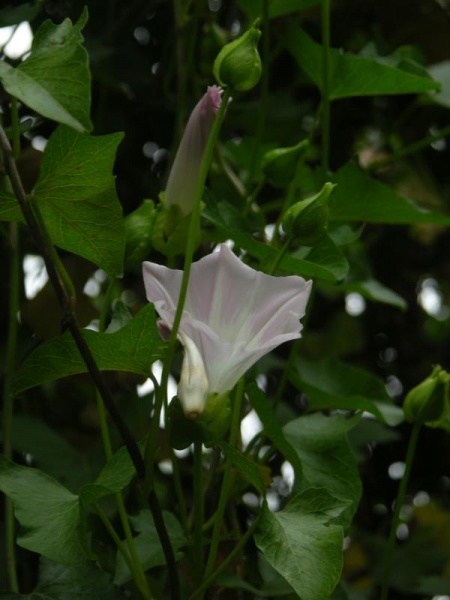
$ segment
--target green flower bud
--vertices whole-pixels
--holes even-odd
[[[213,68],[213,72],[216,79],[222,86],[229,86],[233,89],[240,91],[247,91],[255,87],[261,77],[262,69],[261,60],[258,52],[257,47],[261,34],[260,30],[255,27],[256,23],[252,27],[239,38],[224,46],[216,58]]]
[[[209,448],[223,439],[230,427],[231,417],[231,411],[229,398],[227,393],[222,395],[216,394],[210,394],[207,399],[205,407],[199,416],[194,420],[187,417],[184,412],[182,406],[178,397],[174,397],[169,406],[168,413],[168,418],[171,424],[170,430],[170,443],[173,448],[180,450],[185,448],[196,442],[200,442]]]
[[[321,239],[326,232],[328,224],[329,206],[329,199],[336,184],[326,183],[318,194],[304,200],[298,202],[289,208],[283,217],[282,224],[284,231],[291,237],[304,246],[312,246]]]
[[[152,200],[144,200],[142,204],[134,211],[125,217],[124,221],[126,245],[125,248],[125,260],[128,262],[140,262],[146,259],[151,249],[152,245],[151,236],[156,214],[156,209]]]
[[[403,405],[406,418],[409,422],[424,424],[431,427],[436,427],[448,417],[449,413],[449,387],[450,375],[438,365],[433,370],[430,376],[408,392]]]
[[[151,236],[151,241],[154,248],[165,256],[170,257],[184,254],[185,252],[189,230],[191,214],[185,215],[182,210],[178,205],[172,205],[168,207],[163,203],[159,205],[156,215]],[[197,239],[197,245],[201,242],[200,228],[196,233]]]
[[[292,147],[274,149],[265,153],[262,159],[261,168],[269,183],[277,187],[283,187],[290,183],[294,177],[300,157],[305,153],[309,146],[308,140],[302,140],[300,143]]]

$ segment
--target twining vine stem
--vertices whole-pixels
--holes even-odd
[[[4,167],[26,222],[35,240],[46,265],[47,272],[63,312],[63,321],[65,326],[70,332],[90,375],[104,402],[120,434],[134,465],[141,483],[145,482],[145,465],[137,444],[127,426],[123,420],[111,396],[88,345],[83,336],[73,308],[73,298],[68,292],[61,276],[53,259],[53,249],[47,235],[42,229],[28,201],[14,158],[12,149],[9,140],[0,124],[0,148],[3,154]],[[164,553],[167,565],[170,589],[173,600],[180,598],[180,592],[178,575],[174,552],[165,526],[159,501],[153,489],[147,495],[147,501],[154,520]]]

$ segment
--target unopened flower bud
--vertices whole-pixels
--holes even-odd
[[[292,147],[274,149],[265,153],[262,159],[261,168],[269,183],[278,187],[283,187],[291,182],[294,178],[299,160],[309,146],[308,140],[302,140],[300,143]]]
[[[180,380],[178,386],[177,395],[179,399],[185,415],[190,419],[197,419],[201,414],[205,407],[208,394],[209,386],[208,380],[202,358],[198,349],[194,342],[187,336],[180,333],[180,338],[184,347],[184,355],[181,372]]]
[[[261,32],[254,24],[250,29],[237,39],[224,46],[216,58],[213,68],[214,75],[219,84],[225,86],[229,86],[233,89],[240,91],[247,91],[256,86],[261,76],[262,70],[261,60],[257,48]]]
[[[431,427],[436,427],[447,418],[449,411],[449,387],[450,375],[438,365],[433,370],[430,376],[408,392],[403,406],[406,418],[409,422],[425,424]]]
[[[209,135],[221,104],[222,90],[216,86],[209,86],[207,91],[195,107],[191,114],[177,152],[168,180],[163,202],[165,207],[178,206],[184,215],[190,214],[193,209],[201,166]]]
[[[335,184],[326,183],[318,194],[304,200],[298,202],[289,208],[283,217],[282,224],[284,231],[291,237],[304,246],[312,246],[321,239],[326,232],[328,224],[329,207],[328,203]]]

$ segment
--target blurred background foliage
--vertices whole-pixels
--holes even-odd
[[[75,23],[87,3],[90,18],[83,32],[91,66],[93,135],[124,131],[115,166],[117,191],[126,216],[147,200],[159,198],[187,116],[212,79],[212,62],[225,40],[245,29],[258,11],[258,1],[132,0],[128,2],[51,0],[25,5],[15,1],[0,10],[0,26],[16,25],[18,10],[24,11],[19,21],[29,20],[32,32],[48,17],[58,23],[69,16]],[[400,49],[411,70],[430,69],[444,83],[438,96],[413,94],[358,96],[335,101],[331,106],[330,168],[333,173],[353,158],[379,181],[425,208],[450,213],[450,150],[448,138],[433,139],[408,156],[392,159],[406,147],[436,134],[450,125],[450,2],[444,0],[334,0],[331,12],[331,46],[385,60]],[[312,302],[301,354],[311,360],[333,355],[351,365],[362,367],[381,378],[394,401],[400,405],[406,392],[428,375],[434,363],[450,369],[450,228],[439,224],[373,224],[362,225],[361,236],[346,247],[347,258],[356,273],[367,273],[402,298],[407,308],[370,300],[356,289],[320,282]],[[259,132],[257,153],[252,148],[258,117],[259,89],[235,96],[225,121],[209,184],[214,196],[242,208],[239,184],[224,174],[224,165],[246,184],[258,171],[250,158],[268,148],[292,145],[311,134],[320,101],[318,90],[285,47],[284,39],[289,25],[297,23],[320,43],[320,3],[286,1],[286,5],[307,7],[271,20],[267,85],[269,90],[264,127]],[[414,465],[393,573],[393,599],[450,597],[450,447],[448,431],[423,429]],[[18,446],[27,443],[30,455],[38,466],[73,490],[92,479],[102,459],[94,392],[85,375],[37,387],[21,398],[13,432]],[[401,474],[410,426],[405,424],[393,429],[366,419],[349,435],[359,461],[364,493],[345,550],[344,582],[352,600],[371,598],[381,571],[383,550],[390,523],[390,510]],[[24,355],[41,340],[60,333],[60,312],[48,283],[37,293],[28,293],[21,306],[20,355]],[[106,288],[104,273],[80,257],[62,254],[79,294],[78,313],[83,326],[98,318]],[[44,144],[56,126],[21,106],[20,113],[25,131],[19,164],[23,178],[30,190],[36,180]],[[144,431],[152,394],[135,395],[136,385],[144,381],[127,373],[108,374],[110,386],[135,431]],[[146,302],[138,262],[129,263],[115,293],[134,314]],[[314,179],[320,159],[320,134],[313,134],[300,187],[304,195],[315,190]],[[276,188],[265,184],[257,201],[267,223],[275,221],[282,202]],[[32,240],[23,237],[22,249],[29,280],[38,276],[40,265]],[[308,396],[291,384],[287,390],[290,414],[299,415],[308,408]],[[31,589],[35,579],[33,559],[22,550],[22,577]],[[160,474],[159,490],[170,504],[170,478]],[[6,335],[6,312],[0,316],[0,350]],[[0,90],[0,103],[6,118],[9,112],[8,97]],[[1,306],[7,305],[7,286],[0,286]],[[269,392],[277,387],[274,374],[266,379]],[[190,459],[185,464],[185,485],[189,487]],[[6,265],[6,245],[1,245],[0,263]],[[21,59],[8,56],[6,43],[2,49],[11,65]],[[251,218],[261,226],[262,214],[251,214]],[[420,574],[423,590],[413,583]],[[16,455],[15,459],[26,463],[27,455]],[[273,459],[272,474],[281,468]],[[288,355],[284,347],[278,356]]]

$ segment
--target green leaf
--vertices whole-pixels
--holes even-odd
[[[84,257],[114,276],[122,275],[125,238],[121,206],[116,194],[112,171],[117,147],[122,138],[122,133],[95,137],[79,134],[64,126],[59,126],[51,137],[47,145],[42,162],[39,179],[34,190],[33,201],[38,205],[52,240],[57,246]]]
[[[23,216],[20,207],[16,198],[12,193],[2,190],[0,192],[0,221],[24,221]]]
[[[300,459],[292,446],[286,438],[282,428],[266,395],[259,389],[257,385],[253,383],[248,386],[246,390],[251,403],[263,425],[263,429],[265,434],[272,442],[275,446],[293,466],[296,476],[301,478],[302,466]]]
[[[0,78],[7,92],[43,116],[69,126],[80,132],[91,130],[90,113],[90,76],[87,53],[82,44],[81,30],[87,19],[87,13],[84,12],[78,23],[73,25],[70,19],[66,19],[59,25],[55,25],[49,20],[45,21],[35,34],[30,56],[15,69],[4,62],[0,62]]]
[[[126,371],[148,376],[150,366],[154,361],[162,358],[164,346],[157,331],[155,314],[153,306],[149,304],[142,309],[134,319],[122,329],[114,333],[100,333],[88,330],[84,330],[83,334],[90,348],[98,367],[102,370],[113,370]],[[43,343],[27,356],[16,372],[13,381],[15,394],[40,384],[73,374],[84,373],[87,369],[69,332],[51,339]]]
[[[392,426],[396,426],[404,420],[403,410],[393,404],[382,381],[370,373],[355,367],[342,363],[331,356],[318,362],[310,362],[303,358],[297,362],[290,374],[290,378],[299,391],[304,392],[308,398],[311,408],[315,410],[330,409],[342,409],[354,411],[367,411],[374,415],[380,420]]]
[[[78,497],[70,492],[56,481],[44,473],[36,469],[17,465],[0,456],[0,489],[12,500],[16,517],[21,526],[21,531],[16,542],[23,548],[39,553],[56,562],[73,565],[83,564],[87,558],[79,537],[80,515]]]
[[[360,499],[362,489],[355,458],[349,446],[347,434],[358,422],[359,418],[349,419],[341,415],[337,415],[330,417],[317,413],[317,414],[300,417],[288,423],[283,429],[286,438],[300,458],[303,472],[301,482],[296,476],[296,488],[299,481],[302,488],[312,486],[325,488],[330,494],[347,502],[347,507],[342,512],[340,522],[346,530],[350,524]]]
[[[339,49],[330,48],[330,72],[329,95],[331,100],[348,97],[387,94],[406,94],[427,92],[431,90],[439,89],[439,84],[430,78],[418,75],[386,63],[386,60],[379,61],[355,55],[344,53]],[[321,89],[323,80],[322,73],[322,46],[311,39],[308,34],[294,23],[289,22],[283,35],[283,43],[297,61],[299,65],[317,86]]]
[[[268,561],[286,580],[293,588],[302,600],[327,600],[339,581],[342,567],[343,528],[331,522],[346,508],[346,502],[333,497],[325,489],[309,489],[295,496],[282,511],[274,513],[264,506],[255,536],[255,543]]]
[[[88,563],[81,566],[63,565],[41,558],[40,577],[36,592],[42,600],[42,595],[50,600],[113,600],[115,596],[114,586],[110,575],[94,564]]]
[[[337,172],[334,181],[338,184],[330,202],[330,219],[338,221],[362,221],[393,224],[398,223],[410,224],[415,223],[430,223],[446,225],[450,225],[450,216],[430,211],[420,207],[411,201],[404,198],[392,189],[367,175],[353,162],[349,162]]]
[[[140,561],[145,571],[158,566],[165,566],[166,562],[165,557],[150,511],[144,510],[134,517],[129,517],[134,530],[141,532],[135,539],[136,550]],[[167,531],[173,548],[177,555],[178,560],[183,556],[177,552],[187,543],[180,525],[175,516],[168,512],[164,512],[163,516]],[[122,556],[118,551],[116,562],[116,567],[114,581],[117,585],[121,585],[131,580],[132,576],[126,563]]]
[[[260,471],[259,466],[226,442],[222,441],[219,445],[225,456],[237,469],[243,478],[249,483],[264,497],[266,492],[265,485]]]
[[[144,200],[142,204],[134,211],[125,217],[124,222],[126,237],[126,248],[125,252],[126,260],[130,262],[140,262],[147,259],[152,246],[152,231],[157,212],[153,202],[150,200]]]
[[[121,447],[107,462],[94,482],[84,485],[80,491],[80,501],[85,509],[96,502],[101,498],[122,491],[131,481],[136,473],[135,467],[127,450],[125,447]],[[146,440],[142,440],[139,444],[142,450]]]
[[[352,281],[341,285],[340,288],[348,292],[354,292],[358,293],[365,298],[373,301],[390,305],[398,308],[402,310],[406,310],[407,306],[406,302],[402,297],[392,290],[388,288],[375,279],[368,279],[361,281]]]

